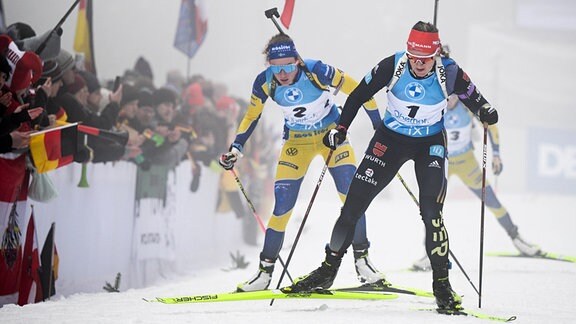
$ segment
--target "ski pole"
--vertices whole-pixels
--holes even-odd
[[[437,26],[437,18],[438,6],[439,0],[435,0],[434,9],[434,13],[433,22],[434,26],[438,27]]]
[[[480,238],[480,244],[479,267],[479,280],[478,307],[481,308],[482,287],[483,269],[483,257],[484,235],[485,204],[486,196],[486,172],[487,150],[487,141],[488,125],[485,121],[483,124],[483,145],[482,168],[482,185],[481,208],[481,215]]]
[[[330,160],[334,151],[331,149],[327,157],[319,178],[306,211],[292,246],[286,262],[286,266],[283,271],[278,282],[276,289],[279,289],[282,282],[284,276],[287,271],[287,268],[290,262],[293,255],[299,239],[301,235],[305,224],[309,215],[312,206],[325,174]],[[272,306],[274,299],[272,299],[269,306]]]
[[[323,168],[319,179],[317,183],[310,202],[299,229],[286,262],[286,266],[283,271],[280,278],[276,289],[279,289],[282,281],[295,249],[300,236],[309,214],[311,208],[326,171],[328,167],[329,162],[333,153],[333,150],[330,150]],[[265,16],[273,22],[277,29],[281,34],[286,35],[277,20],[280,16],[276,7],[274,7],[265,11]],[[314,80],[313,79],[312,73],[306,69],[304,61],[297,52],[297,59],[300,65],[304,67],[302,70],[310,80]],[[341,78],[333,94],[337,95],[343,84],[345,78]],[[269,306],[272,306],[274,299],[272,299]]]
[[[450,249],[449,248],[449,253],[450,255],[454,260],[468,281],[476,292],[480,295],[479,291],[473,283],[468,275],[456,257]],[[412,199],[418,207],[420,206],[419,202],[404,180],[398,172],[396,175],[397,177],[403,185],[406,190],[411,197]]]
[[[262,232],[266,233],[266,228],[260,216],[258,215],[252,202],[249,198],[246,191],[243,186],[239,178],[234,169],[230,169],[235,178],[236,183],[237,183],[239,188],[246,200],[252,211],[254,217],[259,225],[259,226],[262,231]],[[280,256],[278,256],[278,259],[282,266],[284,270],[287,274],[291,282],[293,283],[293,280],[291,276],[287,270],[286,265]]]

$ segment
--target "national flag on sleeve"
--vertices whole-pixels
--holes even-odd
[[[31,134],[29,147],[33,163],[39,173],[47,172],[69,164],[74,161],[74,155],[77,151],[78,139],[78,123],[73,123],[68,125],[53,128]]]
[[[285,0],[285,2],[283,10],[281,15],[280,20],[284,26],[285,26],[288,30],[290,25],[292,18],[295,2],[295,0]]]
[[[174,42],[174,46],[190,58],[194,56],[198,49],[205,39],[207,31],[207,19],[205,7],[203,0],[182,0],[181,4],[177,29]]]
[[[92,0],[80,0],[78,12],[78,16],[74,44],[74,49],[76,52],[84,54],[84,61],[85,69],[97,76],[96,70],[93,40],[93,19]]]
[[[40,257],[41,263],[39,275],[42,287],[42,300],[48,299],[56,293],[55,284],[55,280],[57,279],[59,259],[55,247],[55,223],[52,223],[51,227],[48,233],[42,249]]]
[[[40,263],[39,254],[39,250],[36,233],[33,209],[32,211],[26,233],[26,238],[23,253],[21,272],[18,300],[18,304],[22,306],[26,304],[37,302],[43,300],[42,292],[42,288],[39,275]]]

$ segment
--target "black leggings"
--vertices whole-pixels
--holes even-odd
[[[446,268],[448,263],[448,236],[442,220],[442,211],[446,190],[447,181],[446,176],[446,146],[445,133],[443,132],[424,138],[412,138],[395,133],[382,126],[376,131],[354,176],[349,189],[348,194],[340,215],[333,229],[330,244],[330,249],[335,252],[344,253],[352,241],[355,225],[360,217],[365,212],[376,195],[391,182],[402,165],[409,160],[413,160],[415,164],[415,171],[419,189],[420,214],[426,229],[426,250],[434,269]]]

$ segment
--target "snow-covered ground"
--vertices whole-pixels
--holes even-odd
[[[271,308],[268,301],[255,301],[203,304],[168,305],[145,303],[141,297],[190,295],[231,291],[237,283],[254,275],[259,247],[240,245],[237,249],[252,263],[245,269],[222,271],[233,264],[224,264],[196,272],[173,275],[145,289],[133,289],[119,293],[77,294],[23,307],[7,305],[0,309],[0,323],[301,323],[306,322],[353,323],[471,323],[483,320],[461,317],[451,317],[413,310],[417,308],[434,306],[434,299],[401,295],[397,300],[383,301],[277,300]],[[573,295],[576,290],[576,264],[564,262],[518,258],[484,257],[482,312],[502,316],[518,316],[517,323],[574,323],[576,319],[576,302]],[[414,203],[395,180],[388,191],[375,200],[368,212],[369,236],[372,242],[371,258],[394,284],[431,290],[431,274],[406,271],[408,267],[424,253],[422,242],[423,229]],[[572,196],[558,197],[505,195],[500,199],[509,209],[523,236],[528,240],[539,244],[543,249],[568,255],[576,255],[576,240],[573,234],[576,224],[575,212],[568,207],[575,201]],[[450,235],[452,250],[474,283],[478,288],[479,266],[480,202],[460,189],[457,182],[452,181],[453,186],[445,207],[445,221]],[[302,275],[317,267],[323,257],[323,249],[338,211],[332,180],[327,177],[315,202],[289,268],[292,276]],[[512,244],[491,214],[486,213],[484,251],[514,251]],[[457,292],[464,295],[464,307],[478,310],[478,297],[468,281],[455,264],[451,274],[452,285]],[[291,222],[282,255],[286,260],[289,249],[308,203],[311,189],[304,191]],[[346,255],[334,286],[354,285],[356,281],[351,255]],[[320,168],[312,168],[308,180],[315,184]],[[272,285],[276,285],[280,274],[277,270]],[[410,179],[410,174],[404,170],[405,178]],[[196,260],[208,264],[212,260]]]

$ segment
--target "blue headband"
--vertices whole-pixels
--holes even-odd
[[[268,49],[268,59],[274,59],[288,57],[297,57],[298,55],[294,43],[291,41],[281,42],[272,44]]]

